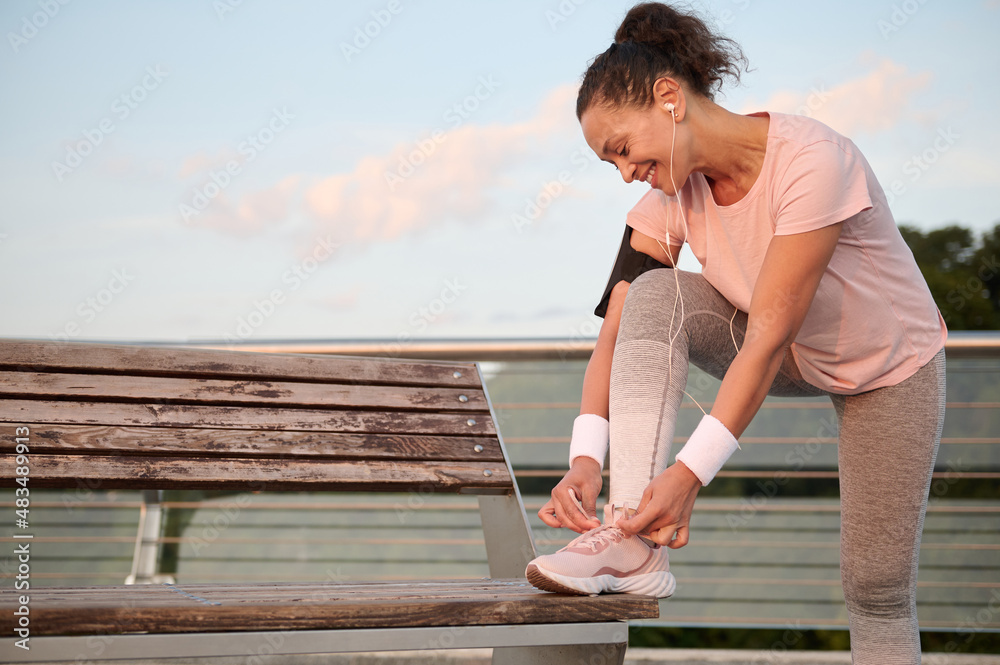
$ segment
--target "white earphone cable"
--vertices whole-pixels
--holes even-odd
[[[671,381],[672,375],[672,351],[674,342],[679,334],[684,320],[684,305],[679,282],[678,269],[674,258],[664,246],[656,239],[658,245],[670,261],[675,279],[675,297],[669,329],[668,360],[668,385]],[[673,164],[676,136],[676,117],[673,109],[670,104],[668,107],[673,121],[669,170],[669,175],[674,194],[678,201],[678,208],[683,224],[684,236],[681,240],[681,247],[688,238],[688,226],[683,206],[680,200],[680,193],[674,180],[673,169]],[[734,314],[730,321],[730,331],[732,340],[737,353],[741,350],[736,341],[733,325],[738,309],[734,307]],[[681,323],[678,327],[677,332],[673,333],[678,301],[680,303],[681,315]],[[682,393],[691,399],[704,415],[709,415],[695,398],[682,388]]]

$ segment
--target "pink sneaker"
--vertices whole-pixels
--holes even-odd
[[[664,598],[671,596],[677,584],[669,569],[667,549],[636,536],[627,536],[606,518],[606,524],[586,532],[555,553],[537,557],[528,564],[525,574],[531,584],[540,589],[559,593],[592,594],[607,592],[631,593]]]

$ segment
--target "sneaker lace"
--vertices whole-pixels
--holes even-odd
[[[603,525],[592,530],[578,539],[577,546],[584,546],[596,552],[599,545],[606,543],[621,542],[625,537],[622,531],[616,527],[609,525]]]

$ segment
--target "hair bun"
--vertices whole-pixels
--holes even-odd
[[[619,44],[626,42],[631,42],[664,48],[669,48],[677,36],[678,27],[685,17],[671,7],[660,3],[645,3],[636,6],[631,9],[615,33],[615,42]]]
[[[746,59],[737,43],[730,39],[713,33],[702,19],[693,13],[684,13],[664,3],[648,2],[634,6],[627,14],[615,34],[615,43],[593,61],[585,74],[577,100],[577,117],[581,118],[583,113],[595,100],[611,106],[632,105],[643,106],[652,102],[652,86],[659,77],[670,76],[679,79],[693,92],[712,99],[726,77],[739,81],[741,69],[746,66]]]

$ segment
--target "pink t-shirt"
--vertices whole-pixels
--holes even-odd
[[[687,217],[687,234],[678,209],[678,197],[671,197],[658,190],[650,190],[628,214],[627,225],[649,236],[678,246],[686,238],[708,282],[737,307],[746,312],[771,237],[806,232],[848,219],[791,351],[805,381],[831,393],[852,394],[899,383],[914,373],[942,348],[948,332],[910,250],[899,233],[880,184],[857,146],[825,125],[808,117],[770,113],[767,145],[761,172],[750,190],[740,201],[726,207],[716,204],[704,175],[695,171],[678,193]]]

